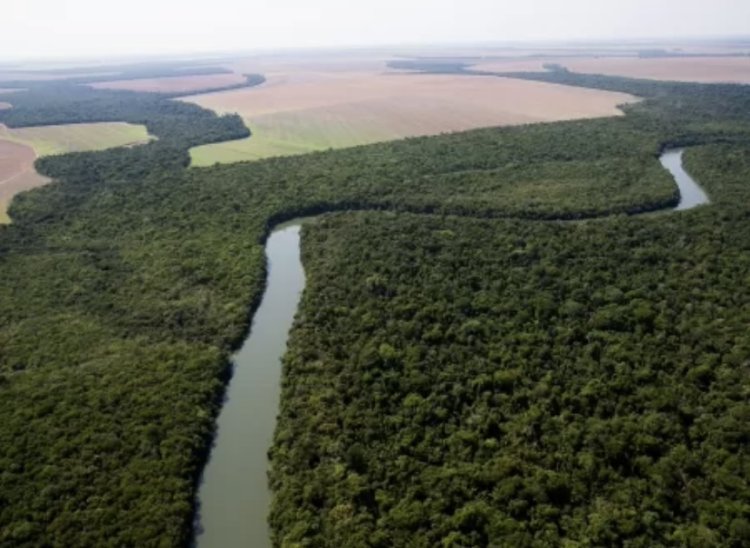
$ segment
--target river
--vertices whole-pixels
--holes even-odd
[[[267,517],[270,507],[271,495],[267,482],[267,452],[271,445],[279,404],[281,369],[281,359],[286,350],[287,339],[305,283],[305,275],[300,256],[300,228],[304,219],[276,226],[267,242],[268,283],[259,308],[254,317],[249,335],[239,352],[233,357],[234,371],[218,421],[217,436],[199,486],[195,544],[197,548],[267,548],[271,546]],[[682,167],[683,149],[667,150],[660,158],[661,163],[672,175],[680,190],[681,199],[675,210],[683,210],[709,203],[708,196]]]
[[[684,149],[673,149],[665,151],[661,156],[660,161],[662,166],[671,173],[680,191],[680,201],[675,209],[677,211],[687,210],[697,206],[710,203],[708,196],[699,185],[685,170],[683,166],[683,159]]]
[[[287,337],[306,281],[300,257],[300,221],[277,226],[267,241],[268,283],[260,305],[254,317],[249,336],[233,359],[234,369],[224,405],[219,417],[217,435],[199,487],[195,545],[199,548],[262,548],[271,546],[267,519],[271,497],[267,483],[268,451],[271,445],[279,406],[281,359],[286,349]]]

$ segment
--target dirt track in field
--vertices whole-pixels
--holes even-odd
[[[638,58],[634,57],[568,58],[563,57],[539,60],[535,69],[533,61],[527,61],[528,68],[513,68],[524,64],[519,62],[507,61],[490,62],[474,65],[472,69],[496,72],[502,72],[522,70],[527,71],[541,70],[544,63],[556,63],[564,66],[573,72],[610,75],[659,80],[711,83],[750,83],[750,57]]]
[[[144,92],[178,93],[189,92],[207,89],[225,87],[245,83],[246,77],[242,75],[235,73],[204,75],[185,76],[127,80],[109,81],[90,84],[91,87],[98,89],[126,90]]]

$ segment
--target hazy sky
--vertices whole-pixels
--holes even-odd
[[[412,44],[567,39],[639,38],[744,35],[750,33],[750,0],[211,0],[198,2],[182,0],[3,0],[0,39],[0,59],[37,57],[98,56],[114,54],[179,53],[317,46]]]

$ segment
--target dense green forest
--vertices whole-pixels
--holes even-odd
[[[747,481],[750,408],[747,401],[750,248],[745,206],[718,225],[712,209],[645,220],[624,218],[575,224],[487,221],[419,215],[349,214],[325,218],[305,229],[304,254],[308,284],[285,364],[281,414],[273,452],[273,486],[277,493],[271,518],[277,544],[323,546],[746,546],[750,539],[750,487]],[[742,159],[743,175],[749,176],[747,152]],[[747,187],[737,189],[747,204]]]
[[[58,182],[17,197],[9,210],[14,222],[0,232],[0,546],[180,546],[190,541],[196,479],[206,457],[233,350],[241,342],[264,286],[263,242],[275,222],[303,214],[358,209],[399,211],[334,216],[305,232],[304,257],[310,279],[285,370],[282,419],[274,447],[274,536],[287,545],[522,545],[742,546],[748,539],[747,314],[750,151],[747,87],[657,84],[621,118],[484,130],[211,168],[187,169],[187,147],[248,134],[241,121],[151,94],[96,91],[49,82],[13,95],[14,109],[0,113],[0,121],[15,126],[100,120],[143,122],[159,140],[137,148],[59,156],[40,161],[39,168]],[[630,214],[672,207],[678,196],[656,157],[665,145],[714,143],[688,152],[688,168],[705,185],[715,204],[690,213],[634,218]],[[611,79],[611,88],[630,92],[631,81]],[[603,218],[566,224],[554,219]]]

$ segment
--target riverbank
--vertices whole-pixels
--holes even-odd
[[[267,240],[268,282],[260,306],[255,314],[249,336],[233,360],[234,370],[219,419],[214,446],[200,484],[195,527],[197,548],[253,546],[259,548],[270,547],[270,533],[266,519],[272,498],[267,483],[268,458],[267,451],[271,444],[279,402],[281,363],[300,297],[305,285],[305,273],[300,257],[300,231],[302,223],[310,218],[293,220],[276,226]],[[679,189],[680,199],[673,211],[682,211],[709,203],[708,197],[697,182],[684,170],[682,163],[684,149],[665,150],[660,159],[661,164],[673,177]]]

